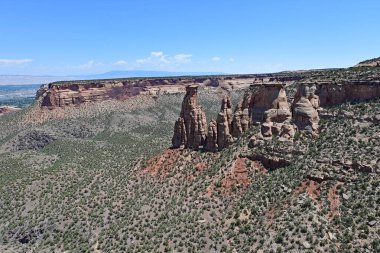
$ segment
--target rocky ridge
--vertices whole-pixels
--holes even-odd
[[[295,84],[298,88],[290,107],[285,89],[287,85],[286,83],[271,82],[251,85],[250,89],[238,103],[233,114],[230,97],[225,96],[222,102],[221,109],[216,120],[212,120],[207,128],[205,115],[197,99],[197,85],[188,86],[180,117],[175,124],[172,146],[176,148],[182,147],[196,149],[203,148],[208,151],[217,151],[226,148],[235,141],[252,125],[260,125],[261,132],[251,138],[251,146],[255,146],[260,140],[270,139],[274,136],[279,137],[281,141],[292,141],[297,131],[305,132],[314,137],[318,136],[320,115],[323,107],[337,105],[350,101],[371,99],[380,96],[380,82],[376,80],[353,80],[327,81],[323,80],[314,82],[302,82]]]
[[[226,90],[247,88],[254,83],[259,83],[272,81],[291,82],[297,80],[303,77],[296,75],[286,75],[265,74],[261,75],[242,75],[220,76],[181,77],[169,78],[137,78],[121,79],[105,80],[57,82],[42,86],[37,92],[36,98],[42,100],[41,107],[52,109],[59,107],[76,106],[84,103],[101,101],[113,99],[124,100],[137,95],[148,95],[155,96],[160,94],[184,92],[187,85],[199,85],[205,87],[219,87]]]
[[[380,67],[380,57],[376,58],[374,58],[369,60],[363,61],[359,63],[354,67]]]

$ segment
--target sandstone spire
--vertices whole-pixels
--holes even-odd
[[[246,100],[244,99],[237,104],[233,118],[232,125],[232,131],[231,133],[233,137],[238,138],[249,128],[250,124],[250,120],[248,104],[244,102]]]
[[[206,143],[205,150],[209,151],[214,152],[218,151],[217,138],[217,124],[215,120],[212,120],[209,124],[208,129],[208,133]]]
[[[199,105],[198,101],[197,92],[198,86],[194,85],[186,86],[186,94],[183,101],[180,115],[179,119],[175,122],[174,133],[172,140],[172,147],[177,148],[184,145],[187,148],[192,148],[197,149],[205,144],[206,137],[207,133],[207,123],[205,114],[202,107]]]
[[[230,127],[228,123],[228,119],[227,115],[222,112],[221,111],[218,115],[217,120],[217,139],[218,149],[220,150],[228,146],[233,143],[233,139],[231,134],[230,133]]]

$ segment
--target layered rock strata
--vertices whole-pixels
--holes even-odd
[[[380,96],[380,81],[376,80],[346,80],[332,83],[331,81],[321,81],[314,83],[316,85],[316,89],[315,94],[319,97],[321,107],[328,106],[338,105],[348,101],[363,100],[374,98]]]
[[[369,99],[380,96],[380,81],[355,81],[328,82],[307,82],[299,84],[291,106],[289,104],[285,89],[286,83],[275,83],[253,84],[250,89],[238,103],[233,114],[231,100],[227,95],[222,101],[221,108],[216,120],[212,120],[207,128],[206,118],[203,110],[198,103],[197,96],[197,85],[187,86],[187,92],[183,102],[181,114],[175,125],[175,132],[173,138],[173,148],[182,146],[197,149],[203,146],[205,150],[215,152],[229,146],[255,123],[261,125],[261,132],[255,136],[251,146],[266,139],[270,139],[274,136],[278,136],[280,141],[292,141],[297,131],[305,131],[316,137],[319,132],[319,112],[322,111],[322,106],[336,105],[349,101]]]
[[[254,83],[260,83],[268,81],[280,80],[290,82],[301,79],[297,76],[285,76],[269,74],[261,75],[244,75],[222,76],[177,77],[173,78],[134,78],[106,80],[57,82],[42,86],[37,92],[36,98],[41,100],[41,107],[52,109],[59,107],[76,106],[84,103],[101,101],[105,100],[114,99],[124,100],[137,95],[151,95],[153,96],[164,93],[172,93],[183,92],[186,86],[194,84],[206,87],[218,87],[226,90],[247,88]]]

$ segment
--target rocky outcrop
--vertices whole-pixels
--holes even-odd
[[[224,114],[226,118],[227,124],[228,122],[228,126],[231,126],[233,118],[232,107],[232,105],[230,97],[226,95],[223,99],[222,101],[221,110],[220,112]]]
[[[320,107],[338,105],[348,101],[363,100],[374,98],[380,96],[380,81],[374,80],[346,80],[337,82],[325,81],[315,82],[316,88],[315,94],[319,97],[320,101]]]
[[[228,146],[233,143],[233,139],[231,134],[230,133],[230,126],[228,123],[228,119],[226,115],[222,112],[221,111],[218,115],[217,120],[217,139],[218,149],[220,150]]]
[[[258,153],[253,153],[252,155],[248,156],[249,159],[255,161],[259,161],[263,164],[265,168],[274,170],[275,169],[276,169],[288,166],[291,164],[291,161],[280,157],[272,156],[268,154]]]
[[[287,100],[284,83],[269,83],[263,85],[261,89],[256,93],[252,95],[250,105],[251,113],[252,117],[252,121],[257,124],[261,124],[261,133],[264,138],[270,138],[274,135],[282,137],[291,138],[292,133],[291,114],[290,108]]]
[[[343,81],[338,82],[324,81],[300,83],[294,97],[291,108],[289,104],[285,89],[288,84],[275,82],[270,83],[252,84],[244,96],[238,103],[233,114],[231,101],[228,96],[223,97],[221,109],[216,120],[211,121],[207,129],[205,115],[197,100],[196,93],[196,86],[188,86],[186,95],[183,102],[181,115],[176,124],[172,143],[174,148],[182,146],[197,149],[202,146],[207,150],[215,152],[229,146],[247,130],[253,124],[261,125],[261,132],[255,136],[255,140],[250,142],[254,146],[259,142],[270,139],[274,136],[278,136],[280,141],[292,141],[297,131],[305,131],[316,137],[319,132],[319,112],[323,111],[321,106],[335,105],[349,101],[369,99],[380,96],[380,81],[375,80],[369,81]]]
[[[297,126],[298,130],[306,130],[311,133],[314,134],[318,133],[319,121],[319,115],[317,110],[320,106],[320,102],[319,97],[315,95],[316,87],[314,84],[301,84],[299,87],[294,99],[292,106],[293,110],[293,123]]]
[[[268,83],[263,85],[256,93],[252,95],[251,100],[249,104],[251,111],[252,119],[254,123],[261,123],[270,121],[274,121],[279,122],[283,121],[290,116],[290,112],[287,100],[284,83]]]
[[[221,109],[219,113],[216,121],[212,120],[209,125],[207,139],[205,148],[206,150],[216,152],[214,151],[221,150],[229,146],[234,141],[231,133],[233,117],[232,112],[232,106],[231,101],[229,96],[225,96],[222,102]]]
[[[172,140],[172,146],[174,147],[178,147],[186,145],[187,141],[187,135],[184,120],[182,117],[179,117],[177,121],[175,123],[174,130],[174,134]]]
[[[218,144],[217,128],[217,124],[215,120],[212,120],[209,124],[208,128],[208,132],[207,137],[205,149],[207,151],[214,152],[218,151]]]
[[[243,100],[239,101],[239,102],[236,107],[232,122],[232,131],[231,133],[233,137],[238,138],[249,128],[251,124],[251,120],[249,115],[249,111],[248,102],[246,98],[246,96]]]
[[[17,107],[11,106],[0,106],[0,116],[6,114],[19,111],[22,109]]]
[[[135,78],[107,80],[85,81],[79,81],[57,82],[41,86],[36,95],[36,99],[41,99],[41,107],[46,108],[53,109],[57,107],[76,106],[84,103],[101,101],[105,100],[114,99],[124,100],[137,95],[150,95],[154,96],[159,94],[183,92],[186,86],[195,84],[200,86],[209,87],[218,87],[226,90],[246,88],[251,84],[257,82],[263,78],[267,77],[267,75],[241,75],[241,76],[189,77],[165,78]],[[281,76],[277,76],[272,78],[281,78]]]
[[[357,67],[380,67],[380,57],[376,58],[375,58],[368,60],[366,60],[361,62],[354,66]]]
[[[205,114],[202,107],[199,105],[198,101],[197,92],[198,86],[192,85],[186,87],[186,94],[182,104],[182,107],[179,119],[176,121],[175,125],[174,134],[172,140],[172,145],[175,149],[183,145],[184,147],[189,148],[197,149],[201,146],[204,146],[205,144],[207,132],[207,123]]]
[[[222,149],[229,146],[229,145],[233,143],[233,139],[231,134],[232,126],[232,107],[230,97],[226,96],[225,96],[222,102],[221,110],[217,118],[217,139],[218,149]]]

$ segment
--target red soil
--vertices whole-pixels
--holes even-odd
[[[152,176],[158,176],[162,178],[165,178],[168,173],[174,168],[178,158],[182,155],[183,151],[184,150],[177,150],[179,149],[171,150],[173,149],[168,149],[162,154],[160,154],[151,158],[146,162],[147,166],[142,172],[144,174],[148,174]]]
[[[234,189],[246,190],[252,182],[251,174],[256,171],[258,173],[267,173],[266,169],[262,167],[260,163],[254,162],[246,158],[237,158],[233,165],[224,176],[221,182],[222,192],[227,195],[232,194]],[[248,162],[248,166],[246,162]]]
[[[337,216],[339,215],[340,198],[339,195],[337,193],[337,189],[338,185],[343,184],[339,182],[329,189],[328,193],[327,198],[330,203],[330,211],[328,215],[329,219],[332,220]]]

